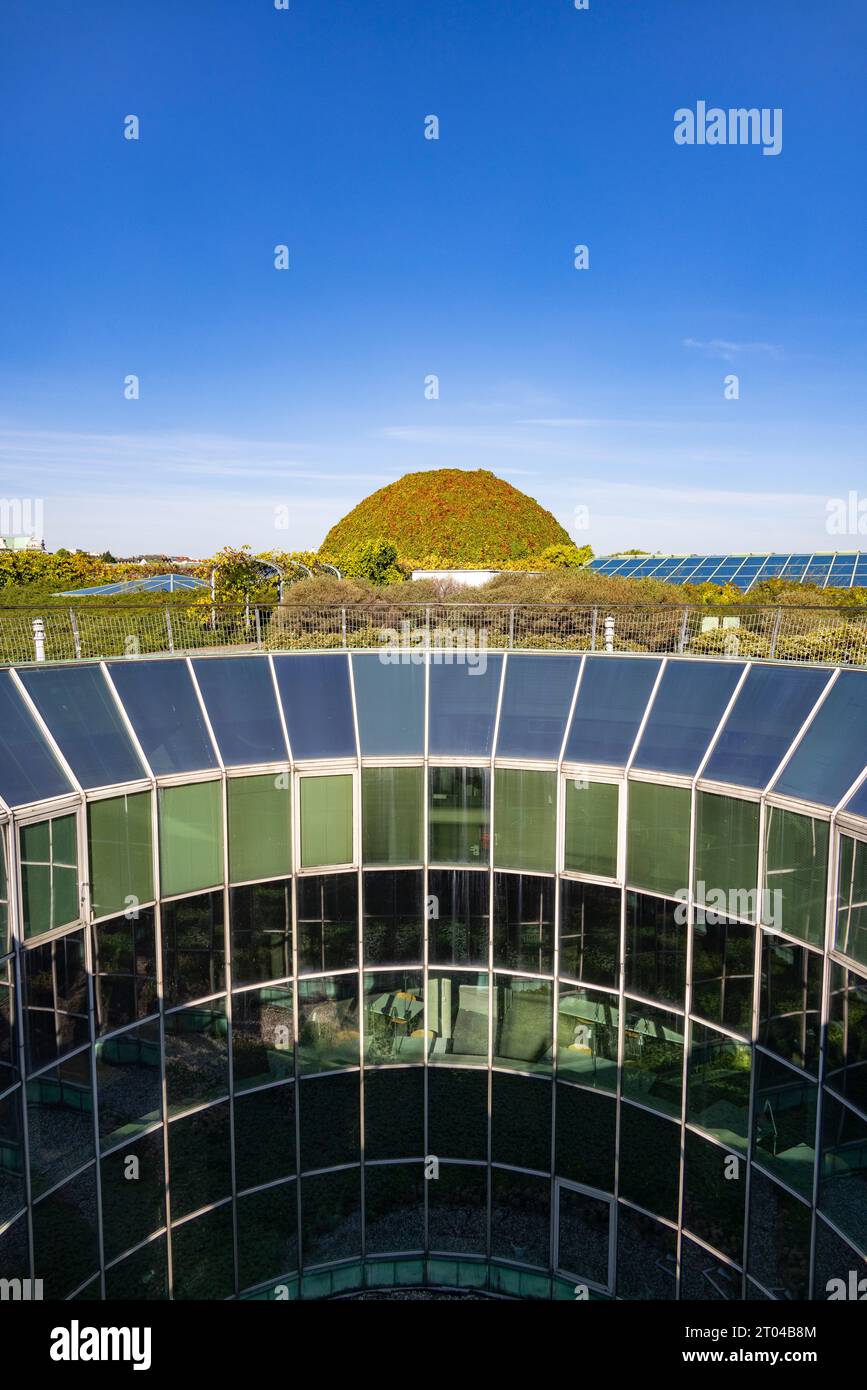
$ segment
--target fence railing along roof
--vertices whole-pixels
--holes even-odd
[[[727,656],[853,666],[867,666],[867,610],[824,607],[697,607],[684,605],[635,607],[489,603],[402,603],[384,600],[363,606],[304,607],[293,605],[186,605],[92,606],[0,609],[0,664],[16,664],[224,650],[286,650],[379,647],[387,642],[408,647],[480,644],[493,649],[552,649]]]

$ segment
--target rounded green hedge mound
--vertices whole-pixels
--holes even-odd
[[[344,554],[362,542],[382,539],[394,543],[401,564],[414,568],[471,567],[496,566],[537,555],[554,544],[572,544],[571,539],[552,514],[531,498],[487,470],[442,469],[409,474],[368,496],[329,531],[319,553],[323,558]]]

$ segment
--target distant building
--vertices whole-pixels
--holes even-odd
[[[523,575],[537,573],[537,571],[514,571],[506,569],[456,569],[426,570],[421,569],[413,571],[411,577],[413,581],[420,580],[446,580],[465,587],[480,587],[500,575],[519,573]]]
[[[0,535],[0,550],[17,551],[36,549],[44,549],[44,542],[34,535]]]

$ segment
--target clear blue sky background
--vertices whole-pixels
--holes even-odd
[[[593,0],[585,13],[563,0],[291,0],[287,13],[262,0],[5,0],[0,18],[0,164],[5,208],[0,225],[0,496],[44,498],[46,542],[130,552],[144,548],[200,555],[223,543],[313,547],[351,503],[406,471],[442,466],[490,468],[534,494],[571,529],[575,506],[588,505],[596,552],[627,546],[698,550],[827,547],[826,500],[865,483],[867,12],[861,0]],[[673,111],[701,100],[722,106],[783,107],[783,153],[772,159],[755,147],[676,147]],[[273,270],[274,244],[289,244],[291,270]],[[590,245],[591,270],[573,269],[574,244]],[[741,400],[724,400],[723,377],[740,375]],[[123,139],[123,118],[140,116],[141,141]],[[141,400],[124,400],[126,374],[141,376]],[[426,374],[440,375],[441,399],[424,400]],[[440,141],[423,139],[424,116],[440,118]],[[289,530],[274,529],[275,507],[289,507]]]

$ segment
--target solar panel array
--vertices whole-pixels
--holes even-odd
[[[92,596],[110,596],[141,592],[170,592],[209,587],[208,582],[187,574],[172,573],[163,575],[145,577],[63,592],[55,596],[71,597]]]
[[[706,556],[696,554],[680,555],[642,555],[598,557],[589,566],[598,573],[632,579],[654,578],[677,584],[711,582],[718,584],[733,583],[745,593],[757,583],[773,577],[820,587],[867,587],[867,552],[854,552],[725,554]]]

